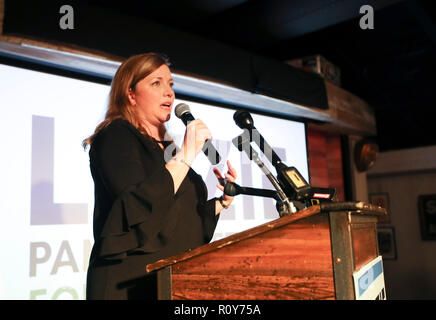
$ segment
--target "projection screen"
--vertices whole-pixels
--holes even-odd
[[[90,174],[88,152],[83,150],[81,143],[83,139],[92,133],[98,123],[103,119],[110,87],[106,85],[0,64],[0,102],[3,112],[0,118],[1,148],[0,167],[2,182],[0,186],[0,241],[2,256],[0,267],[0,299],[84,299],[87,264],[93,241],[92,231],[93,201],[93,182]],[[176,99],[175,105],[183,101],[189,105],[194,116],[203,120],[212,132],[213,142],[224,160],[217,165],[223,174],[227,169],[226,160],[230,161],[238,173],[237,184],[249,187],[274,189],[258,167],[232,145],[231,140],[243,132],[233,121],[234,109]],[[309,180],[308,173],[305,128],[304,123],[251,113],[256,127],[286,164],[294,166]],[[272,199],[239,195],[229,209],[222,212],[213,241],[264,223],[279,217]],[[192,166],[206,181],[210,198],[221,194],[210,164],[204,155],[200,154]],[[167,125],[168,132],[180,146],[185,128],[181,121],[173,115]],[[265,163],[275,175],[270,163]]]

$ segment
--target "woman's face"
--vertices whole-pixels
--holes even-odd
[[[172,88],[173,84],[173,80],[168,65],[162,65],[146,77],[137,83],[134,89],[129,89],[129,98],[130,102],[137,110],[141,120],[145,120],[150,125],[158,127],[170,119],[173,104],[175,96],[174,92]]]

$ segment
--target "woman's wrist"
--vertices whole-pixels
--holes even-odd
[[[231,203],[230,201],[230,203],[226,203],[224,200],[223,196],[222,196],[218,198],[218,200],[220,204],[224,209],[228,209],[230,207]]]
[[[176,155],[177,158],[181,158],[190,166],[191,166],[195,159],[195,155],[191,154],[193,153],[189,151],[189,149],[184,146],[180,149],[180,150]]]

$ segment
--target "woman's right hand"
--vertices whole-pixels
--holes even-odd
[[[198,154],[202,149],[206,141],[212,139],[211,133],[205,124],[199,119],[196,119],[190,122],[189,122],[186,128],[182,149],[184,156],[184,160],[190,165],[192,164]]]

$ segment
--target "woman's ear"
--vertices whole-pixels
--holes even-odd
[[[128,97],[130,104],[130,105],[135,106],[136,106],[136,96],[134,90],[131,89],[133,88],[129,88],[128,91]]]

